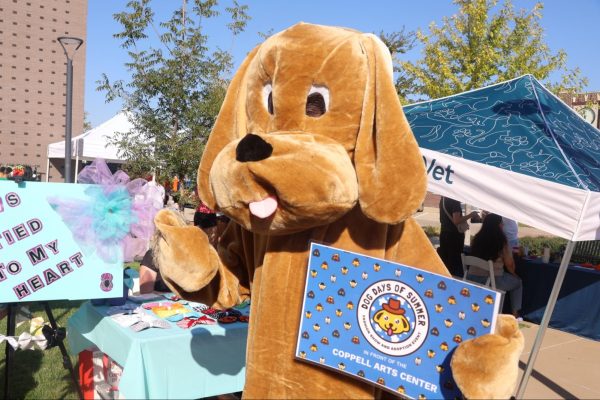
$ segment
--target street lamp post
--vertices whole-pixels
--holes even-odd
[[[73,69],[72,58],[75,53],[83,43],[82,39],[74,37],[66,37],[62,36],[57,38],[62,47],[67,58],[66,107],[65,141],[65,156],[64,179],[66,183],[72,183],[72,177],[71,166],[72,148],[71,140],[72,132],[72,97]],[[71,55],[68,51],[72,48]]]

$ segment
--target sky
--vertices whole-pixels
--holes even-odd
[[[207,24],[205,32],[209,35],[209,46],[231,51],[234,57],[234,71],[240,65],[248,51],[263,40],[258,33],[278,32],[300,21],[319,24],[349,27],[365,32],[389,32],[402,30],[409,31],[421,30],[426,33],[431,22],[441,25],[443,17],[457,13],[458,8],[449,0],[237,0],[241,4],[248,4],[251,18],[244,32],[232,40],[232,34],[225,28],[226,14]],[[127,52],[120,47],[120,41],[112,36],[122,28],[114,21],[113,14],[126,10],[126,0],[88,0],[85,87],[85,110],[91,126],[96,126],[117,114],[123,105],[118,101],[105,103],[105,93],[96,91],[97,83],[104,72],[112,81],[120,79],[128,81],[129,74],[124,64],[128,61]],[[543,17],[541,21],[547,43],[553,53],[561,49],[567,52],[569,69],[578,67],[589,82],[586,91],[600,91],[600,52],[597,45],[596,33],[600,20],[600,0],[549,0],[544,2]],[[157,20],[168,19],[174,7],[181,6],[181,0],[152,0]],[[402,56],[405,60],[414,61],[422,57],[421,48],[418,43],[414,50]],[[516,9],[533,7],[534,2],[530,0],[513,0]],[[154,46],[160,45],[156,33],[149,31],[148,44]],[[222,5],[231,5],[229,0],[221,0]],[[74,73],[78,73],[75,58]]]

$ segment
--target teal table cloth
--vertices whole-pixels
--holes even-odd
[[[170,329],[151,328],[138,332],[122,327],[106,315],[107,306],[93,306],[87,301],[68,321],[68,338],[71,352],[76,354],[94,345],[124,368],[119,385],[120,394],[127,399],[194,399],[226,393],[242,391],[245,379],[245,360],[248,323],[238,322],[230,324],[200,325],[185,330],[172,323]]]

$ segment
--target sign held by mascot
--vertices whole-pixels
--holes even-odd
[[[407,266],[319,244],[312,243],[306,281],[305,296],[296,352],[297,358],[359,378],[398,394],[413,398],[455,398],[462,397],[451,374],[450,362],[453,350],[463,341],[494,332],[501,294],[490,289]]]

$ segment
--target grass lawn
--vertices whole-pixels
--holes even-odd
[[[44,351],[38,350],[18,350],[14,353],[10,386],[10,397],[17,399],[77,399],[77,392],[67,369],[63,367],[62,356],[59,348],[55,347]],[[68,319],[79,307],[84,301],[50,301],[50,305],[54,316],[59,326],[66,327]],[[6,341],[1,345],[0,358],[0,394],[4,395],[4,377],[6,365],[5,358],[5,351]],[[24,303],[34,316],[42,316],[46,322],[48,320],[43,305],[39,303]],[[24,322],[16,331],[17,336],[22,332],[29,330],[29,322]],[[0,321],[0,334],[5,335],[6,331],[7,317]],[[71,360],[77,374],[77,357],[71,356]],[[68,341],[64,339],[65,346],[69,352]]]

